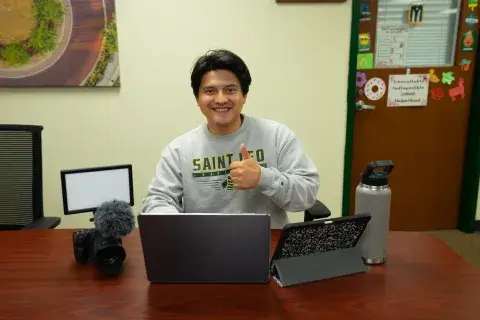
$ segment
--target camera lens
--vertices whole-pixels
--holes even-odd
[[[120,246],[111,246],[101,249],[97,254],[97,258],[100,263],[108,264],[112,264],[121,263],[124,261],[125,257],[125,253],[124,249]]]
[[[111,275],[116,275],[121,272],[126,255],[125,251],[121,245],[110,245],[102,248],[97,251],[94,261],[97,266],[104,274]]]

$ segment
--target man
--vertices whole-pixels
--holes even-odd
[[[282,228],[288,221],[286,211],[297,212],[311,208],[314,204],[319,186],[319,176],[316,168],[303,150],[294,133],[284,125],[274,121],[248,116],[242,113],[251,82],[251,77],[248,69],[243,60],[235,54],[226,50],[216,50],[208,52],[197,60],[191,74],[191,86],[198,105],[207,120],[206,124],[198,127],[178,137],[163,149],[160,160],[157,165],[155,176],[149,185],[147,194],[143,202],[142,212],[174,213],[178,212],[195,213],[270,213],[272,228]]]

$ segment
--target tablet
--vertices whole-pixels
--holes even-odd
[[[337,218],[287,224],[283,229],[270,262],[270,271],[273,276],[275,272],[273,264],[275,260],[315,254],[322,252],[333,251],[341,249],[351,248],[356,246],[367,225],[371,218],[370,213],[363,213],[350,216]]]

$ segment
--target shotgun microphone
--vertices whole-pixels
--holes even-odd
[[[124,201],[114,200],[102,203],[94,213],[94,218],[93,218],[95,229],[105,238],[109,238],[120,239],[132,232],[135,226],[135,219],[130,204]]]

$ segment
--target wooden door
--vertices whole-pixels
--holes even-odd
[[[350,215],[354,212],[355,188],[358,184],[361,173],[372,160],[392,160],[395,166],[390,176],[392,194],[390,230],[418,230],[455,229],[457,225],[469,110],[473,79],[473,72],[478,39],[478,0],[425,0],[419,4],[409,0],[386,0],[370,1],[353,1],[354,5],[360,6],[360,19],[351,23],[358,23],[356,105],[363,108],[355,112],[351,187],[350,192]]]

